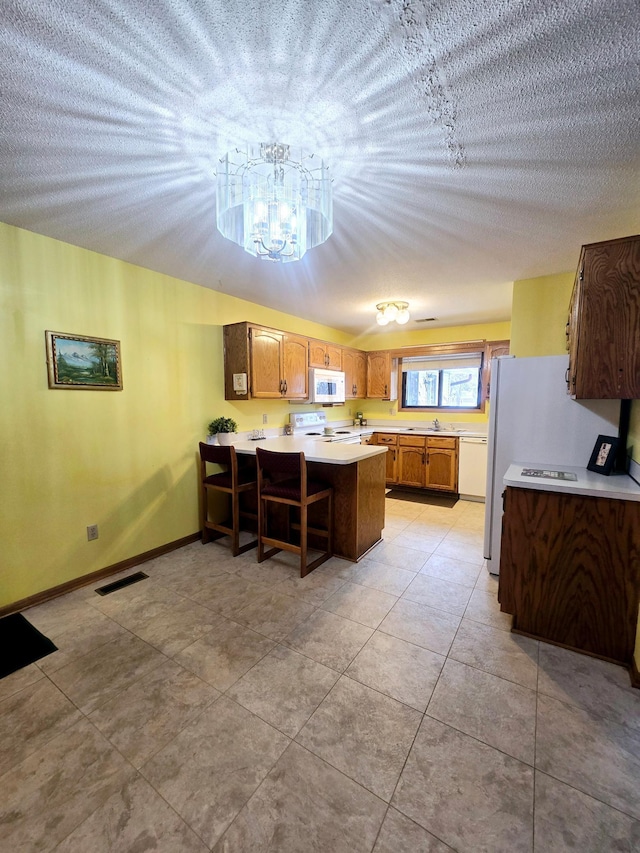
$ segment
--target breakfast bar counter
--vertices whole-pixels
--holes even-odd
[[[292,436],[281,436],[259,441],[243,440],[233,443],[237,454],[255,454],[257,447],[274,452],[303,452],[308,465],[309,477],[330,483],[334,490],[333,510],[334,540],[333,555],[355,562],[381,540],[384,523],[385,481],[385,455],[388,448],[365,445],[325,442]]]

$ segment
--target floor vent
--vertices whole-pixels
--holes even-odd
[[[124,578],[101,587],[95,590],[98,594],[103,596],[122,588],[142,580],[149,576],[142,572],[138,572]]]

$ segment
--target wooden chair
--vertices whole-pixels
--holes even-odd
[[[332,556],[333,532],[333,488],[325,482],[308,479],[304,453],[287,453],[273,452],[256,448],[258,492],[258,562],[262,562],[283,549],[300,555],[300,577],[303,577]],[[276,538],[268,534],[268,508],[271,503],[286,507],[285,538]],[[309,506],[323,500],[327,500],[327,528],[310,527],[308,523],[308,512]],[[309,533],[326,539],[326,551],[307,565],[308,539]],[[291,523],[291,507],[299,508],[299,523]],[[290,534],[291,529],[299,530],[299,544],[293,544]],[[265,546],[271,546],[270,550],[265,551]]]
[[[257,522],[257,513],[240,508],[240,494],[251,492],[257,493],[257,484],[255,467],[250,457],[248,466],[239,466],[234,446],[221,446],[209,445],[202,442],[199,444],[201,467],[201,526],[203,543],[227,535],[231,537],[232,553],[234,557],[258,545],[257,539],[240,546],[239,539],[241,518],[249,518]],[[208,519],[208,494],[210,490],[228,494],[230,498],[231,520],[227,523],[218,523]],[[207,475],[207,463],[222,465],[226,469],[222,472]]]

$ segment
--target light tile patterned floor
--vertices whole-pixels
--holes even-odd
[[[28,611],[25,615],[60,647],[56,653],[0,681],[0,848],[18,851],[112,851],[325,853],[532,852],[579,851],[585,853],[640,850],[640,692],[631,688],[624,669],[509,633],[510,618],[498,610],[496,583],[481,562],[483,505],[460,501],[452,508],[387,498],[386,539],[357,566],[335,558],[301,580],[289,554],[257,566],[254,551],[231,559],[227,543],[194,544],[143,565],[150,578],[101,599],[90,586]]]

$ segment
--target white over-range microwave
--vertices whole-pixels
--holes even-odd
[[[324,369],[312,368],[309,372],[309,403],[345,403],[345,376],[344,372]]]

